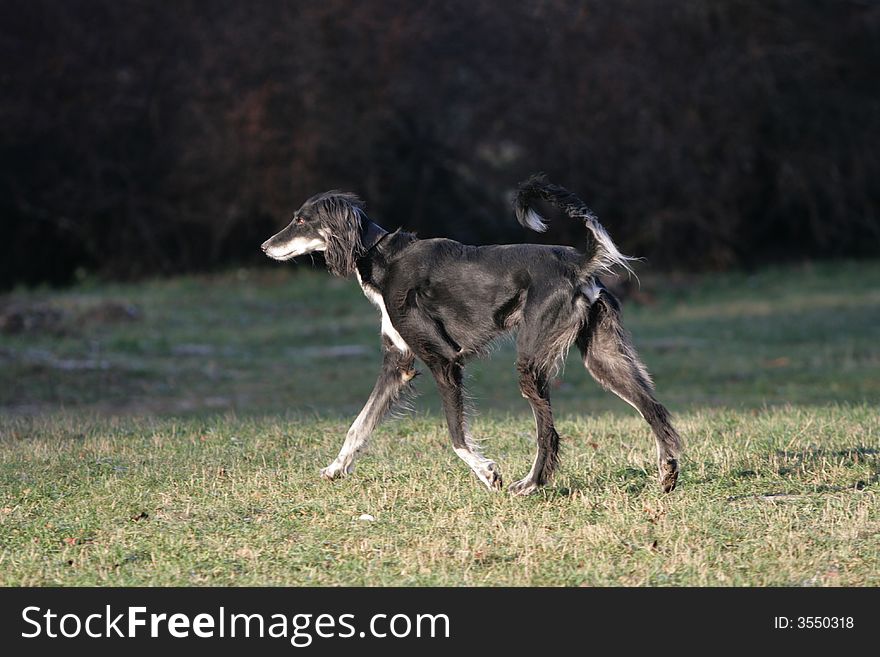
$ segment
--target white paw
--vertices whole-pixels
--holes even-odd
[[[341,464],[335,461],[320,471],[321,477],[329,481],[330,481],[344,477],[351,473],[351,469],[346,468]]]
[[[489,461],[483,467],[480,471],[476,471],[478,477],[487,487],[491,491],[496,492],[501,490],[502,486],[502,476],[499,468],[496,463]]]
[[[540,487],[531,479],[527,477],[510,485],[508,490],[512,495],[525,496],[530,494],[537,490]]]

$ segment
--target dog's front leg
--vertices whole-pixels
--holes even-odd
[[[429,363],[441,396],[454,451],[472,470],[490,491],[499,491],[502,486],[502,475],[496,463],[480,454],[469,433],[464,411],[462,380],[462,368],[458,363],[451,361],[439,361]]]
[[[330,480],[349,475],[353,470],[355,460],[363,450],[370,435],[398,398],[403,390],[417,373],[414,367],[414,357],[410,351],[403,352],[393,345],[389,339],[384,339],[384,353],[382,369],[370,397],[348,431],[345,441],[336,459],[328,466],[320,471],[323,478]]]

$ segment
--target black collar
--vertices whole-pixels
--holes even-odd
[[[389,233],[381,227],[372,222],[367,220],[366,226],[363,231],[362,236],[362,243],[365,251],[368,251],[372,248],[384,237]]]

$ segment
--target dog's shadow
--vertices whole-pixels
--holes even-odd
[[[754,479],[764,476],[785,476],[822,467],[823,461],[830,460],[847,469],[855,468],[867,464],[871,471],[869,475],[847,484],[818,484],[810,490],[810,494],[817,494],[859,490],[880,483],[880,449],[866,446],[854,446],[840,449],[812,448],[800,450],[776,450],[765,455],[766,468],[738,468],[724,474],[716,473],[692,480],[687,478],[687,467],[683,472],[684,486],[700,486],[726,480],[741,480]],[[538,503],[548,503],[602,489],[615,488],[635,497],[656,487],[658,495],[662,494],[653,473],[645,469],[633,466],[625,466],[607,474],[586,475],[568,474],[563,483],[547,486],[530,497]],[[785,492],[766,492],[765,497],[783,496],[789,494]],[[782,464],[774,467],[769,465],[772,458],[780,459]],[[756,496],[752,494],[732,496],[729,500]]]
[[[607,475],[587,475],[569,474],[565,477],[564,482],[557,485],[549,484],[527,498],[538,503],[553,503],[557,501],[588,494],[592,491],[597,492],[611,488],[621,491],[630,496],[637,497],[654,486],[658,495],[663,494],[656,477],[644,469],[633,466],[628,466],[618,469]]]
[[[799,459],[804,463],[820,460],[824,458],[846,459],[856,464],[861,461],[872,461],[877,460],[880,464],[880,449],[872,447],[857,446],[849,448],[832,450],[823,448],[810,448],[796,451],[784,450],[776,450],[774,454],[778,457]]]
[[[696,483],[708,483],[725,479],[739,480],[754,479],[764,476],[793,478],[804,483],[799,473],[809,473],[823,468],[829,460],[837,466],[848,470],[867,465],[871,473],[850,483],[842,484],[825,483],[814,485],[809,489],[809,494],[818,494],[851,491],[859,491],[880,482],[880,449],[862,446],[855,446],[841,449],[811,448],[799,450],[776,450],[764,455],[767,467],[760,472],[748,467],[735,469],[728,474],[705,477]],[[774,498],[798,497],[805,494],[804,490],[792,491],[790,485],[782,490],[773,490],[757,496],[769,499]],[[755,497],[756,493],[728,496],[728,501]],[[779,462],[772,464],[773,459]]]

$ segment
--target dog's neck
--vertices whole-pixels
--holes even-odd
[[[369,251],[371,249],[383,238],[389,233],[386,230],[371,221],[366,220],[366,225],[363,231],[361,240],[365,251]]]

